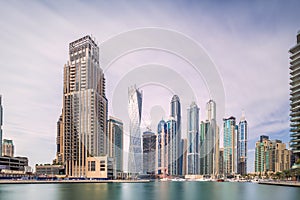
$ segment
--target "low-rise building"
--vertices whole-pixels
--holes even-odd
[[[28,166],[28,158],[26,157],[13,157],[3,156],[1,157],[0,158],[0,169],[2,170],[6,169],[4,170],[21,171],[25,171],[25,167]]]
[[[93,157],[88,157],[87,159],[86,172],[86,176],[87,178],[98,179],[115,179],[116,173],[114,167],[114,159],[105,155],[107,156]]]
[[[65,173],[65,169],[63,165],[36,165],[35,168],[35,174],[38,176],[43,175],[47,176],[64,175]]]

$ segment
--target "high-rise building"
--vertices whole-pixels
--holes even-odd
[[[4,139],[2,145],[2,156],[13,157],[14,157],[14,147],[13,142],[12,140]]]
[[[224,149],[222,148],[220,148],[219,151],[219,175],[225,174],[224,173],[224,158],[223,160],[224,156],[223,158]]]
[[[200,156],[199,174],[204,175],[210,175],[212,174],[213,164],[211,148],[210,144],[211,144],[210,124],[208,120],[204,121],[206,122],[201,121],[200,126],[200,134],[199,138]]]
[[[3,114],[2,99],[2,95],[0,95],[0,143],[2,144],[2,132],[3,118]],[[1,144],[0,147],[0,152],[2,152],[2,146]]]
[[[167,126],[167,148],[168,162],[167,160],[168,168],[168,174],[174,176],[180,175],[179,174],[179,164],[180,158],[179,160],[180,154],[179,155],[180,148],[180,144],[181,140],[178,135],[177,130],[177,121],[172,117],[166,122]]]
[[[59,120],[57,122],[57,129],[56,146],[56,164],[62,164],[63,162],[63,147],[64,149],[63,142],[63,122],[62,115],[60,115]]]
[[[75,176],[77,177],[86,176],[86,169],[87,157],[93,157],[107,154],[107,146],[107,100],[105,94],[105,80],[103,72],[99,64],[99,48],[95,41],[89,36],[85,36],[69,44],[69,61],[65,64],[64,69],[63,107],[62,117],[63,129],[63,138],[62,161],[66,168],[66,174],[70,176]]]
[[[156,152],[156,174],[161,174],[165,177],[168,172],[168,144],[167,125],[165,121],[163,120],[161,120],[158,125],[157,131],[157,135],[156,139],[157,139],[156,145],[157,143]]]
[[[191,175],[195,175],[200,173],[199,167],[200,163],[199,139],[199,109],[196,103],[194,102],[193,101],[187,111],[187,124],[188,122],[187,131],[187,148],[188,146],[187,155],[187,174]]]
[[[114,160],[115,168],[116,172],[122,172],[123,170],[123,123],[121,120],[114,117],[110,116],[108,122],[108,146],[107,144],[108,150],[108,156],[114,158]]]
[[[142,173],[142,155],[141,132],[140,128],[142,111],[142,92],[137,89],[136,86],[133,86],[128,89],[128,110],[130,122],[130,137],[129,150],[128,169],[130,173]]]
[[[170,107],[171,107],[171,111],[170,115],[176,122],[176,131],[175,129],[176,135],[176,148],[178,151],[177,150],[178,165],[176,175],[183,175],[182,168],[183,170],[183,150],[181,144],[181,105],[179,97],[180,96],[174,95],[171,100]]]
[[[219,173],[219,134],[218,128],[216,122],[216,104],[213,100],[209,100],[209,101],[206,105],[206,109],[207,119],[205,122],[201,122],[200,133],[200,174],[205,175],[213,176],[217,176]]]
[[[243,175],[247,174],[247,139],[248,129],[247,122],[245,118],[244,114],[243,114],[240,122],[239,122],[237,134],[237,173]]]
[[[293,153],[295,156],[295,160],[296,162],[299,158],[300,160],[300,127],[299,129],[300,123],[300,61],[299,63],[300,55],[300,31],[298,31],[297,36],[297,41],[296,45],[289,50],[290,54],[290,108],[291,111],[290,116],[290,129],[291,135],[290,146],[292,149]],[[300,168],[299,164],[297,168]]]
[[[223,164],[224,170],[224,174],[225,176],[232,175],[235,173],[235,147],[236,127],[236,121],[235,117],[230,117],[226,119],[223,119],[223,132],[224,130],[223,142],[224,150],[223,154],[224,166]]]
[[[182,154],[182,175],[188,174],[187,173],[187,139],[185,138],[181,140],[182,145],[181,145],[182,147],[182,151],[183,149]]]
[[[143,173],[146,174],[155,174],[155,170],[156,152],[156,140],[157,136],[153,132],[149,131],[145,131],[143,134]]]
[[[265,172],[269,170],[270,166],[269,152],[267,150],[270,145],[269,143],[270,143],[269,137],[261,134],[260,139],[257,143],[256,141],[255,150],[255,172]]]
[[[256,142],[255,153],[255,172],[264,175],[268,172],[276,173],[277,172],[282,172],[282,171],[290,169],[291,155],[291,151],[287,149],[286,150],[286,145],[279,140],[269,140],[268,136],[261,135],[263,136],[260,136],[260,140]]]

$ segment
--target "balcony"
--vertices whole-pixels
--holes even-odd
[[[294,132],[289,135],[292,137],[300,137],[300,133],[298,132]]]
[[[295,147],[300,147],[300,142],[290,142],[290,147],[294,148]]]
[[[300,85],[297,85],[293,84],[293,86],[292,84],[292,82],[290,82],[290,86],[291,84],[292,86],[291,88],[289,89],[293,92],[290,93],[293,94],[299,91],[297,90],[300,90]]]

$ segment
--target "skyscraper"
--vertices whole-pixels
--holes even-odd
[[[300,123],[300,70],[300,64],[299,60],[300,50],[300,31],[298,31],[297,36],[297,44],[289,50],[290,56],[290,111],[291,109],[290,118],[290,129],[291,135],[290,146],[296,158],[296,162],[300,157],[300,127],[299,129]],[[297,168],[300,168],[299,164]]]
[[[156,140],[157,136],[153,132],[149,131],[145,131],[143,134],[142,139],[143,137],[143,173],[146,174],[155,174],[155,169],[156,151]]]
[[[243,114],[240,122],[239,122],[237,134],[237,173],[243,175],[247,174],[247,141],[248,129],[247,122],[245,118],[244,114]]]
[[[224,141],[223,143],[224,147],[223,156],[224,166],[223,164],[224,170],[224,174],[225,176],[229,175],[233,175],[235,172],[235,147],[236,127],[236,121],[235,117],[230,117],[226,119],[223,119],[223,127],[224,135],[223,139]]]
[[[199,109],[196,103],[194,102],[193,101],[187,111],[187,121],[188,125],[187,127],[188,131],[187,134],[187,148],[188,146],[187,155],[187,174],[192,175],[199,174],[200,172],[199,167],[200,163],[199,140]]]
[[[59,120],[57,122],[57,129],[56,146],[56,150],[57,148],[56,155],[56,164],[62,164],[63,162],[63,147],[64,149],[63,142],[63,124],[62,115],[60,115]]]
[[[99,48],[95,41],[88,35],[69,44],[69,61],[65,64],[64,69],[63,107],[62,119],[63,127],[63,140],[62,161],[66,166],[66,175],[80,177],[86,175],[86,161],[87,157],[92,157],[106,154],[107,146],[107,100],[105,94],[105,80],[103,72],[99,64]]]
[[[163,120],[161,120],[158,125],[157,132],[157,140],[156,145],[157,143],[156,154],[156,173],[159,174],[163,174],[164,177],[168,172],[167,166],[168,166],[168,146],[167,138],[168,140],[167,131],[167,125],[165,121]]]
[[[179,97],[180,96],[174,95],[171,100],[170,106],[171,108],[171,112],[170,116],[176,121],[176,138],[177,136],[176,142],[177,140],[176,146],[177,144],[176,149],[178,149],[177,155],[178,161],[178,166],[176,174],[178,175],[182,175],[183,163],[183,152],[181,138],[181,105]]]
[[[108,156],[114,158],[114,160],[115,168],[116,172],[122,172],[123,170],[123,123],[121,120],[114,117],[110,116],[108,122]]]
[[[220,148],[219,151],[219,175],[225,174],[224,173],[224,158],[223,160],[224,156],[223,158],[224,149],[222,148]]]
[[[2,149],[2,156],[14,157],[14,145],[12,140],[5,139],[3,140]]]
[[[2,95],[0,95],[0,143],[1,141],[0,150],[1,154],[2,152],[2,132],[3,118],[3,114],[2,99]]]
[[[270,168],[269,165],[270,165],[269,160],[269,155],[267,150],[270,141],[268,136],[262,135],[260,136],[260,140],[256,142],[255,149],[255,172],[263,172],[268,171],[266,170]]]
[[[199,138],[200,156],[199,174],[204,175],[211,175],[212,173],[213,166],[212,153],[211,144],[210,146],[211,141],[210,128],[210,124],[208,120],[204,121],[206,122],[201,121],[200,126],[200,134]]]
[[[128,90],[128,110],[130,122],[130,135],[129,154],[128,165],[128,169],[130,173],[142,173],[142,159],[141,132],[140,128],[142,111],[142,92],[137,89],[136,86],[131,86]]]
[[[187,138],[185,138],[181,140],[182,144],[181,147],[182,145],[182,151],[183,149],[182,154],[182,175],[188,174],[187,173]]]
[[[206,114],[207,118],[205,122],[202,121],[200,125],[200,174],[202,175],[213,176],[217,176],[219,173],[219,133],[218,128],[216,122],[216,104],[213,100],[209,100],[206,105]]]
[[[179,158],[180,154],[179,153],[180,149],[180,144],[181,140],[179,138],[177,131],[177,124],[176,120],[172,117],[166,122],[167,126],[167,154],[168,162],[167,160],[168,168],[168,174],[171,175],[175,175],[175,176],[179,175]]]

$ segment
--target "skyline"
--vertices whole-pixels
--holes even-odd
[[[253,3],[239,2],[232,1],[227,4],[222,4],[223,8],[215,2],[206,1],[199,3],[193,2],[189,5],[177,0],[173,5],[169,2],[163,3],[160,8],[155,3],[137,2],[128,6],[125,2],[108,4],[103,2],[86,5],[77,1],[72,8],[68,8],[68,3],[56,4],[47,1],[42,3],[36,2],[21,3],[15,2],[1,2],[1,18],[6,19],[1,22],[0,40],[2,45],[1,56],[0,93],[3,97],[4,116],[3,129],[3,138],[14,140],[17,155],[29,156],[32,167],[36,163],[46,163],[52,161],[55,157],[56,122],[61,111],[62,104],[63,66],[67,59],[67,44],[86,34],[81,30],[92,32],[99,44],[116,34],[133,29],[143,27],[159,27],[178,31],[187,35],[201,44],[214,62],[222,78],[226,96],[225,109],[225,117],[236,116],[238,122],[244,109],[249,125],[249,138],[248,171],[254,171],[254,145],[260,135],[266,134],[273,138],[280,139],[285,143],[289,141],[289,57],[288,50],[295,44],[297,32],[300,28],[300,24],[295,19],[299,18],[300,14],[296,12],[300,2],[292,1],[285,3],[269,3],[257,1]],[[121,71],[111,70],[106,73],[108,100],[114,88],[109,88],[121,72],[133,70],[130,66],[135,66],[153,61],[174,67],[179,71],[188,65],[165,53],[149,51],[146,55],[140,52],[125,57],[113,68]],[[204,117],[205,104],[209,99],[207,92],[200,86],[201,90],[196,92],[200,109],[200,122]],[[165,113],[168,113],[170,95],[164,98]],[[89,13],[88,17],[77,16],[75,10]],[[196,85],[191,74],[184,75],[192,80],[191,86]],[[186,105],[182,105],[182,115],[186,113]],[[145,107],[149,106],[151,102],[145,102]],[[145,100],[149,97],[145,91]],[[45,152],[41,156],[36,152]],[[25,9],[29,4],[32,9]],[[186,130],[182,130],[182,134],[186,134]],[[147,16],[144,11],[150,12]],[[34,143],[35,149],[31,148]]]

